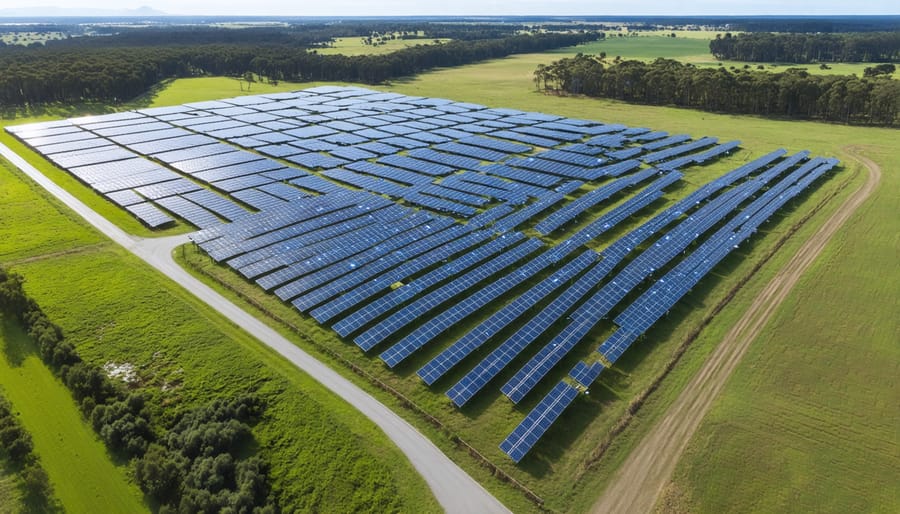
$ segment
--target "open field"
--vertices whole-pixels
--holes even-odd
[[[341,54],[346,56],[367,55],[379,55],[391,53],[398,50],[419,45],[429,45],[434,44],[435,39],[424,38],[412,39],[399,39],[388,40],[383,43],[376,46],[364,44],[362,37],[347,37],[343,38],[336,38],[332,46],[326,47],[319,47],[312,49],[317,53],[325,55]],[[441,38],[436,40],[445,43],[451,39]]]
[[[301,509],[333,508],[350,511],[367,505],[378,510],[429,512],[439,510],[427,487],[398,450],[370,422],[326,390],[244,334],[186,292],[154,272],[124,250],[109,242],[91,243],[98,236],[82,222],[52,211],[43,193],[24,188],[12,204],[2,203],[3,212],[21,223],[14,226],[21,232],[30,232],[27,212],[44,209],[43,223],[53,223],[56,231],[79,235],[64,252],[62,243],[50,244],[38,237],[20,240],[15,232],[9,236],[19,242],[11,269],[26,276],[27,288],[53,320],[62,326],[85,360],[102,365],[108,361],[135,365],[143,391],[152,397],[157,421],[170,420],[181,412],[220,396],[255,389],[269,403],[264,418],[253,431],[271,465],[275,489],[282,498]],[[0,167],[4,182],[15,182],[23,179]],[[77,512],[83,510],[60,494],[64,506]],[[51,242],[53,232],[41,232]],[[99,457],[106,457],[98,441]],[[67,481],[74,488],[78,481]]]
[[[69,391],[40,360],[34,344],[17,324],[0,316],[0,381],[5,395],[18,413],[22,424],[32,437],[35,451],[48,475],[57,497],[65,507],[67,512],[88,514],[96,511],[96,506],[102,503],[110,512],[145,512],[149,509],[143,503],[142,494],[136,486],[128,483],[125,469],[113,463],[89,424],[85,422]]]
[[[784,71],[788,68],[803,68],[811,74],[844,75],[853,74],[862,77],[864,68],[873,66],[878,63],[828,63],[829,69],[822,70],[818,64],[802,64],[730,61],[718,61],[709,53],[709,41],[716,33],[697,33],[709,34],[709,38],[695,37],[679,37],[673,38],[655,35],[645,35],[630,37],[615,37],[578,46],[577,50],[587,54],[598,54],[606,51],[607,59],[611,61],[618,55],[623,59],[632,59],[646,61],[651,61],[659,57],[674,59],[701,67],[723,67],[742,69],[746,66],[755,72],[761,64],[766,71],[775,73]],[[560,55],[556,59],[571,53],[571,49],[560,49],[546,53],[550,55]],[[546,59],[543,63],[548,64],[551,59]],[[900,77],[895,71],[894,78]]]
[[[61,32],[8,32],[4,33],[0,33],[0,41],[8,45],[18,45],[27,46],[36,43],[44,44],[48,41],[64,39],[66,35]]]
[[[723,275],[704,282],[680,307],[595,386],[590,398],[576,403],[527,460],[518,468],[506,463],[496,444],[545,391],[538,391],[519,408],[513,408],[495,392],[486,392],[461,413],[449,407],[442,393],[450,378],[428,392],[413,375],[419,360],[402,367],[399,373],[388,372],[374,359],[365,358],[332,334],[275,302],[260,297],[275,312],[301,327],[307,336],[342,353],[384,381],[406,393],[445,424],[546,499],[550,509],[580,511],[588,509],[604,483],[639,435],[652,423],[743,310],[754,294],[786,259],[781,258],[808,236],[828,212],[828,206],[788,244],[707,328],[630,427],[596,465],[588,465],[588,457],[634,397],[655,377],[686,334],[699,323],[705,311],[751,268],[757,256],[767,250],[804,212],[848,181],[853,185],[861,179],[851,165],[798,201],[796,208],[767,226],[768,237],[756,240],[720,266]],[[843,156],[838,149],[847,144],[868,144],[884,168],[897,167],[896,157],[889,154],[896,133],[889,130],[845,127],[801,122],[778,122],[746,117],[724,116],[675,109],[644,107],[604,101],[543,96],[534,92],[530,76],[536,64],[559,57],[555,55],[518,56],[453,70],[442,70],[395,83],[391,89],[410,94],[445,97],[495,106],[522,108],[687,133],[741,139],[752,152],[741,152],[719,165],[721,171],[782,145],[793,151],[807,148],[818,154]],[[172,90],[171,97],[199,99],[203,91],[195,81],[179,81],[156,98]],[[873,202],[889,202],[881,212],[897,211],[883,191],[897,190],[897,178],[888,178]],[[850,345],[869,345],[859,340],[855,326],[841,326],[838,339]],[[574,360],[592,351],[600,334],[593,340],[579,348],[559,368],[556,379]],[[890,265],[881,252],[864,256],[867,269],[878,269]],[[883,296],[863,304],[866,310],[890,313],[890,305]],[[831,276],[847,272],[849,261],[843,246],[836,252],[839,266],[830,271]],[[878,225],[883,234],[898,234],[897,221],[889,216]],[[884,477],[864,469],[856,471],[872,482],[883,484]],[[466,456],[456,453],[459,460],[477,476],[485,477]],[[759,469],[759,487],[772,486],[764,469]],[[846,372],[843,362],[831,362],[828,372]],[[208,262],[187,252],[188,259],[208,267]],[[817,284],[804,282],[798,290],[815,291]],[[750,462],[731,473],[743,473],[757,462]],[[504,487],[488,478],[487,484],[493,491]],[[879,413],[870,413],[873,423],[877,424]],[[749,411],[756,407],[750,403],[741,406]],[[218,268],[208,271],[228,276]],[[704,484],[711,477],[703,476],[698,481]],[[445,449],[450,443],[437,441]],[[233,280],[237,288],[244,282]]]

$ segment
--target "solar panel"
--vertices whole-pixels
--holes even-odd
[[[564,382],[560,382],[553,388],[500,445],[500,449],[509,456],[516,463],[520,462],[552,425],[577,396],[578,390]]]

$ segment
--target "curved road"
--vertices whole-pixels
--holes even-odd
[[[669,481],[679,459],[701,422],[749,347],[802,276],[833,236],[876,189],[881,179],[881,171],[877,164],[858,153],[860,149],[851,147],[845,149],[851,157],[865,166],[868,171],[867,181],[852,194],[810,239],[806,241],[788,263],[781,269],[755,298],[746,312],[726,335],[700,369],[659,421],[629,454],[598,501],[591,510],[595,513],[646,513],[652,511],[662,490]]]
[[[189,241],[186,235],[163,238],[141,238],[127,234],[52,181],[5,145],[0,144],[0,153],[32,179],[112,240],[121,245],[166,275],[262,342],[270,347],[356,408],[380,427],[408,458],[416,470],[420,473],[443,508],[449,513],[505,513],[510,511],[444,454],[429,440],[410,424],[366,392],[309,354],[299,348],[269,327],[186,272],[172,258],[173,248]]]

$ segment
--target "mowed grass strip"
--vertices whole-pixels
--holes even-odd
[[[75,215],[56,201],[35,202],[37,184],[23,180],[23,176],[5,159],[0,158],[0,201],[3,208],[0,226],[0,263],[6,263],[21,259],[30,258],[59,251],[66,251],[98,243],[102,241],[98,234],[89,230],[82,223],[75,220]]]
[[[37,354],[35,345],[15,322],[0,316],[0,380],[4,393],[20,416],[21,423],[32,436],[34,449],[49,477],[57,497],[70,513],[96,513],[98,509],[108,512],[145,512],[150,509],[143,503],[141,491],[127,480],[124,468],[116,466],[107,454],[103,443],[97,438],[89,424],[85,421],[67,389],[42,362]]]

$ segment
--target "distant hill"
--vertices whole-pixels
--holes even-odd
[[[10,18],[79,17],[150,17],[167,16],[167,13],[145,6],[135,9],[108,9],[65,7],[48,6],[44,7],[0,8],[0,18]]]

